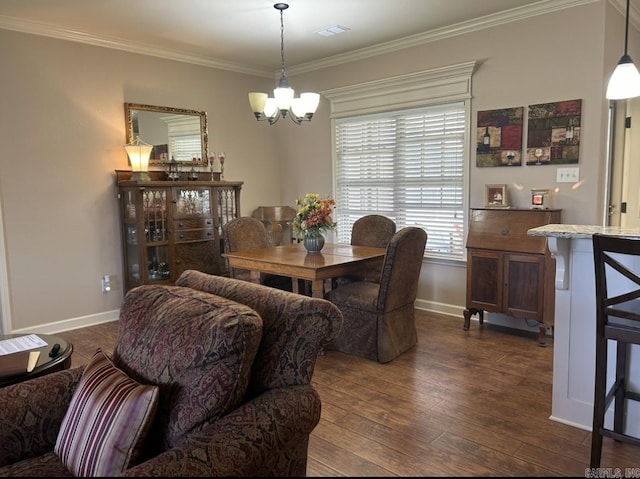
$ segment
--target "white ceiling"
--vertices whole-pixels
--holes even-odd
[[[273,76],[280,70],[280,14],[273,6],[272,0],[0,0],[0,28],[20,31],[93,44],[266,76]],[[362,56],[383,49],[387,51],[509,21],[529,17],[597,0],[288,0],[290,7],[284,11],[285,64],[288,72],[310,70],[320,64],[345,61],[354,55]],[[314,32],[336,24],[351,29],[345,33],[330,37],[322,37]]]

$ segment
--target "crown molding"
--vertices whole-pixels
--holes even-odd
[[[534,4],[505,11],[500,13],[477,18],[470,21],[456,24],[373,46],[330,57],[320,60],[286,68],[288,73],[292,76],[359,60],[404,49],[422,45],[452,37],[473,32],[532,17],[582,5],[597,2],[601,0],[543,0]]]
[[[235,72],[273,78],[275,74],[271,71],[241,64],[200,56],[192,55],[184,52],[167,50],[140,43],[126,43],[120,40],[86,33],[41,23],[27,21],[13,17],[0,15],[0,29],[4,29],[43,36],[107,48],[156,57],[214,68]]]
[[[630,2],[629,15],[630,25],[639,30],[640,30],[640,11],[638,10],[633,2]],[[626,15],[626,0],[607,0],[624,18]]]
[[[288,74],[294,75],[313,71],[389,53],[416,46],[501,25],[507,23],[582,5],[597,2],[601,0],[542,0],[531,5],[515,8],[496,14],[483,17],[415,35],[311,62],[287,67]],[[252,66],[176,51],[161,49],[147,44],[124,42],[120,40],[35,22],[30,22],[13,17],[0,15],[0,29],[4,29],[82,43],[129,52],[246,74],[269,78],[277,78],[280,70],[274,72]],[[608,0],[619,10],[623,0]],[[624,5],[622,11],[624,16]]]

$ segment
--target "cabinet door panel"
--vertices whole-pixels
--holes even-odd
[[[219,253],[217,250],[215,241],[200,241],[192,243],[181,243],[175,246],[175,267],[174,282],[185,270],[192,269],[211,274],[220,274],[219,257]]]
[[[505,287],[504,296],[505,312],[513,317],[526,318],[542,321],[543,313],[544,264],[544,255],[526,255],[504,254],[504,267]]]
[[[502,296],[503,270],[501,266],[501,253],[497,252],[469,250],[467,266],[468,269],[467,280],[467,307],[496,312],[501,310]]]

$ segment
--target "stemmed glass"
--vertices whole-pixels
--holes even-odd
[[[540,165],[541,164],[541,160],[540,160],[543,155],[543,149],[539,148],[536,148],[534,152],[534,156],[537,160],[536,165]]]
[[[218,157],[220,162],[221,168],[221,181],[224,177],[224,165],[226,158],[226,153],[223,151],[222,151],[218,153]]]

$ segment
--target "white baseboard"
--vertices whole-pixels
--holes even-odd
[[[457,319],[464,320],[463,315],[464,307],[460,306],[424,300],[417,299],[415,303],[416,310],[418,309],[443,315],[455,317]]]
[[[118,320],[120,310],[110,311],[54,322],[17,330],[13,330],[12,334],[21,334],[37,332],[43,334],[55,334],[61,332]],[[463,315],[464,307],[462,306],[417,299],[414,306],[418,309],[450,317],[462,323],[464,319]],[[490,320],[485,312],[485,322],[496,324],[518,329],[533,331],[538,331],[535,327],[527,326],[518,322],[514,322],[513,319],[501,318],[502,315],[494,315]],[[477,315],[471,317],[471,321],[478,321]]]
[[[39,325],[12,331],[12,334],[23,334],[36,332],[43,334],[54,334],[79,328],[86,327],[118,320],[120,310],[114,310],[105,312],[51,323],[46,323]],[[451,317],[455,319],[463,320],[463,307],[430,301],[420,300],[416,300],[415,308]]]
[[[533,320],[529,324],[525,319],[519,318],[515,318],[502,314],[485,312],[483,321],[487,324],[491,324],[524,331],[537,333],[539,330],[539,325]],[[416,300],[415,307],[418,309],[443,315],[459,320],[463,324],[464,318],[463,314],[465,307],[461,306],[441,303],[423,300]],[[479,319],[479,315],[471,315],[471,320],[477,323]],[[553,336],[553,331],[547,329],[547,337]]]
[[[75,329],[109,322],[118,320],[120,311],[118,310],[113,310],[100,313],[60,321],[51,323],[47,323],[22,329],[12,331],[12,334],[38,333],[43,334],[54,334]]]

